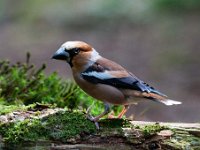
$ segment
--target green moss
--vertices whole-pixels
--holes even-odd
[[[174,134],[171,138],[171,139],[164,141],[164,143],[173,147],[176,147],[178,149],[200,149],[200,139],[199,137],[195,137],[195,136],[191,134],[186,131],[176,129],[176,131],[174,128]]]
[[[130,120],[124,119],[118,119],[112,118],[114,119],[104,119],[100,120],[100,122],[99,123],[102,128],[119,128],[126,127],[130,127],[133,125],[128,121]]]
[[[141,129],[142,133],[143,131],[144,136],[147,136],[145,137],[152,135],[153,135],[162,130],[167,129],[169,129],[167,127],[163,126],[161,126],[157,123],[156,123],[152,125],[138,126],[134,128],[138,128]]]
[[[49,116],[42,119],[27,119],[21,122],[17,122],[8,124],[4,124],[0,125],[0,133],[2,136],[5,143],[13,144],[22,143],[28,141],[48,140],[60,141],[61,142],[67,142],[68,139],[76,136],[82,133],[87,133],[94,132],[96,129],[94,123],[93,123],[86,119],[86,118],[83,113],[77,112],[61,111],[57,113]]]
[[[41,110],[54,106],[62,108],[67,108],[64,110],[71,110],[69,111],[60,112],[42,119],[26,119],[25,120],[7,124],[0,124],[0,136],[2,136],[5,143],[10,143],[15,144],[22,143],[26,141],[51,140],[65,142],[69,139],[84,132],[94,132],[96,128],[94,124],[85,118],[84,114],[79,112],[75,112],[75,110],[81,110],[83,113],[94,102],[94,106],[92,107],[91,114],[95,116],[99,114],[104,111],[104,106],[102,102],[96,101],[91,97],[84,93],[73,81],[67,80],[62,80],[55,72],[49,75],[45,75],[44,71],[47,66],[43,65],[39,68],[34,67],[34,65],[30,64],[30,55],[28,52],[26,62],[24,63],[19,62],[15,64],[12,64],[8,61],[0,61],[0,115],[6,114],[15,111],[24,112],[22,111],[30,110],[34,111],[35,118],[43,113],[39,110]],[[127,120],[115,120],[115,119],[111,121],[109,120],[101,122],[101,126],[107,128],[128,126]],[[115,114],[119,113],[122,107],[112,107]],[[46,106],[47,104],[51,104],[51,106]],[[16,114],[12,114],[14,118]],[[23,112],[22,115],[23,118]]]
[[[47,66],[43,64],[41,67],[37,68],[32,64],[30,64],[30,55],[31,54],[27,53],[26,63],[19,62],[15,64],[11,64],[9,61],[5,60],[0,61],[0,106],[1,104],[5,105],[1,107],[3,110],[4,106],[9,105],[13,105],[6,108],[1,113],[6,113],[8,109],[15,110],[14,105],[27,105],[32,104],[37,102],[45,104],[52,104],[62,108],[66,107],[71,110],[79,109],[85,110],[95,101],[93,109],[91,111],[91,115],[97,115],[104,111],[104,106],[102,102],[96,101],[91,97],[84,93],[73,81],[69,80],[63,80],[56,74],[58,73],[53,73],[49,75],[45,75],[44,71]],[[114,112],[116,113],[120,111],[122,107],[114,107]]]
[[[21,105],[8,105],[0,104],[0,115],[2,115],[15,111],[24,111],[31,108],[35,106],[35,104],[27,105],[29,106]]]
[[[11,112],[14,111],[18,110],[19,108],[19,106],[15,105],[8,105],[10,106],[4,105],[0,105],[0,115],[6,114]],[[23,107],[23,106],[22,105],[22,107]]]

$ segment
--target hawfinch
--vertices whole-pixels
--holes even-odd
[[[95,98],[104,102],[105,106],[105,111],[97,117],[90,117],[90,121],[91,120],[97,123],[100,118],[109,113],[110,104],[119,105],[123,105],[124,108],[118,117],[121,118],[128,109],[129,105],[137,103],[143,100],[149,100],[165,104],[166,105],[172,105],[181,104],[181,102],[168,99],[166,95],[160,92],[138,78],[133,74],[125,69],[120,65],[112,61],[101,56],[93,47],[86,43],[81,41],[68,41],[61,46],[52,57],[54,59],[63,60],[67,62],[70,66],[75,80],[78,85],[87,93],[91,96]]]

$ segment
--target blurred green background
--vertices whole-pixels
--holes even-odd
[[[166,94],[172,99],[183,101],[182,105],[169,107],[151,102],[145,102],[131,107],[127,114],[136,116],[136,120],[169,121],[196,122],[200,120],[200,68],[200,0],[194,0],[126,0],[122,1],[110,0],[81,0],[77,1],[73,0],[16,0],[0,0],[0,59],[8,59],[14,62],[24,60],[26,51],[32,52],[32,62],[40,67],[42,63],[47,63],[47,74],[56,71],[65,79],[72,78],[70,68],[64,62],[55,61],[50,59],[52,55],[59,47],[64,42],[70,40],[81,40],[90,43],[100,54],[121,64],[140,78]]]

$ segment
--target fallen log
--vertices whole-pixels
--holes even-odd
[[[90,122],[82,112],[75,112],[57,108],[51,108],[45,107],[40,110],[36,109],[32,109],[13,112],[0,116],[0,148],[7,148],[11,149],[13,148],[22,150],[25,149],[33,149],[38,148],[58,150],[65,149],[122,149],[135,149],[154,150],[158,149],[167,150],[180,150],[184,149],[191,150],[200,150],[200,123],[184,123],[154,122],[136,121],[132,121],[125,119],[103,119],[99,122],[100,126],[100,130],[95,130],[95,126]],[[74,133],[75,129],[77,133]]]

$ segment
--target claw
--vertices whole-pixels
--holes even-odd
[[[111,106],[107,103],[104,103],[105,109],[103,113],[95,117],[93,117],[90,113],[91,110],[94,103],[87,109],[86,113],[87,117],[90,121],[94,122],[97,129],[100,129],[98,122],[100,118],[109,113],[110,107]]]
[[[99,130],[100,129],[99,124],[98,122],[95,122],[96,129]]]
[[[96,129],[100,130],[98,129],[100,129],[99,125],[97,121],[98,121],[98,119],[94,117],[90,114],[92,108],[94,104],[94,101],[93,104],[88,108],[86,112],[87,118],[91,121],[95,123]]]
[[[99,124],[97,118],[94,117],[90,114],[88,114],[87,118],[91,121],[95,123],[96,129],[99,130],[100,129]]]

